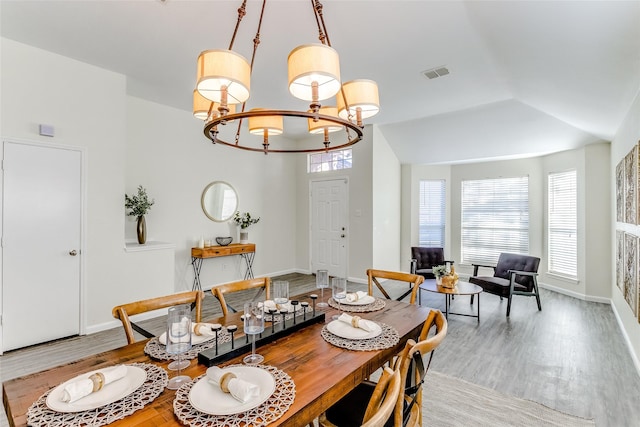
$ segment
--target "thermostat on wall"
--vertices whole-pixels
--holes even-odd
[[[46,136],[53,137],[54,135],[54,126],[51,125],[41,124],[39,126],[39,134],[42,136]]]

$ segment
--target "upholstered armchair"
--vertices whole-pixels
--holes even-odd
[[[473,276],[469,278],[469,282],[481,286],[485,292],[508,298],[506,316],[510,315],[511,300],[513,295],[535,296],[537,301],[538,309],[541,310],[541,305],[537,281],[538,269],[540,258],[526,255],[505,253],[501,253],[496,266],[491,266],[476,264],[472,264],[474,269]],[[479,267],[494,268],[494,276],[478,276],[478,271]]]
[[[453,264],[453,261],[447,260],[444,259],[444,252],[443,248],[437,247],[412,247],[411,273],[421,275],[426,279],[435,279],[432,269],[434,266],[443,265],[448,262]]]

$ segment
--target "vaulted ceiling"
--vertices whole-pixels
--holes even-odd
[[[381,112],[366,123],[377,123],[401,162],[423,164],[468,162],[488,159],[517,158],[562,151],[613,138],[640,88],[640,1],[372,1],[324,0],[324,14],[332,46],[340,53],[342,81],[358,78],[371,78],[379,84]],[[210,0],[120,0],[48,1],[0,0],[0,32],[2,36],[126,75],[128,94],[190,112],[196,59],[201,50],[228,48],[240,1]],[[251,106],[298,109],[306,107],[287,93],[287,54],[297,45],[318,42],[310,1],[272,1],[267,4],[252,80]],[[234,48],[249,59],[261,2],[250,0]],[[430,80],[421,72],[444,65],[450,74]],[[194,128],[203,124],[194,119]]]

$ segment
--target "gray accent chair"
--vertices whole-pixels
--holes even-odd
[[[538,308],[541,312],[541,305],[537,281],[537,271],[539,266],[540,258],[526,255],[505,253],[501,253],[496,266],[492,266],[477,264],[473,264],[473,276],[469,277],[469,282],[481,286],[485,292],[508,298],[506,316],[510,316],[510,308],[513,295],[535,296],[537,301]],[[479,267],[494,268],[494,276],[478,276],[478,271]],[[471,301],[473,304],[473,295]]]

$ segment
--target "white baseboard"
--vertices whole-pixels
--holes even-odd
[[[122,324],[119,320],[115,320],[99,324],[86,327],[85,332],[87,335],[111,329],[116,328],[122,328]],[[168,309],[160,309],[152,312],[148,312],[139,314],[135,316],[136,321],[146,320],[166,315]]]
[[[578,299],[591,302],[603,303],[607,304],[611,304],[611,300],[610,298],[594,296],[586,295],[559,287],[554,286],[539,282],[539,287],[549,290]]]
[[[611,306],[620,330],[622,334],[629,351],[631,357],[638,374],[640,376],[640,361],[637,354],[635,352],[632,344],[617,310],[612,301]]]

